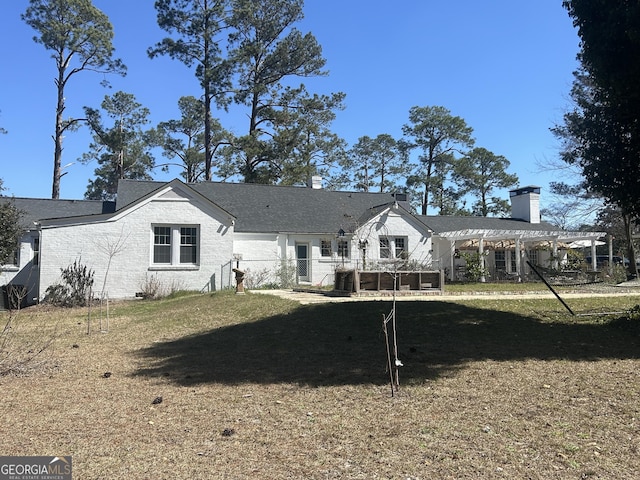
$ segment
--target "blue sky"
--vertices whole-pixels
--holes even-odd
[[[330,76],[303,81],[312,93],[346,92],[346,108],[333,124],[333,130],[352,146],[360,136],[387,133],[399,139],[411,106],[444,106],[474,129],[476,144],[510,160],[510,173],[518,174],[521,186],[534,184],[542,187],[542,205],[548,185],[558,173],[542,171],[540,164],[557,156],[557,142],[548,129],[560,121],[569,104],[568,95],[577,64],[578,36],[560,0],[515,1],[511,0],[400,0],[394,3],[380,0],[305,0],[305,20],[297,26],[302,32],[312,32],[323,48]],[[55,66],[49,52],[31,39],[36,33],[19,18],[28,2],[11,0],[0,5],[0,36],[3,73],[0,77],[0,124],[9,134],[0,136],[0,174],[7,194],[23,197],[51,198],[55,101]],[[67,115],[81,117],[83,106],[99,107],[104,97],[120,90],[134,94],[138,102],[150,109],[152,125],[178,117],[177,99],[184,95],[199,96],[200,90],[192,72],[179,62],[164,58],[148,59],[146,49],[167,35],[157,27],[153,0],[94,0],[94,4],[108,15],[114,29],[116,54],[128,67],[127,77],[110,76],[111,90],[100,87],[101,75],[85,72],[72,79],[66,91]],[[96,165],[81,165],[77,159],[88,150],[90,136],[86,129],[66,135],[64,143],[63,166],[71,163],[61,181],[61,198],[82,198]],[[244,115],[217,113],[225,127],[241,135],[247,130]],[[180,176],[178,170],[167,173],[156,170],[153,177],[162,180]],[[164,160],[158,151],[157,162]]]

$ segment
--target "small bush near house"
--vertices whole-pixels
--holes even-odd
[[[53,305],[67,307],[82,306],[86,306],[90,291],[94,283],[94,271],[81,263],[80,260],[76,260],[73,264],[61,270],[61,282],[49,286],[45,292],[45,296],[44,301]]]
[[[277,282],[280,288],[289,288],[294,287],[297,283],[297,267],[294,261],[290,259],[282,259],[276,269],[275,275],[277,279]]]
[[[244,281],[244,284],[247,289],[253,289],[264,288],[269,283],[268,280],[272,278],[272,274],[267,268],[260,270],[254,271],[247,269]]]
[[[466,261],[466,271],[467,279],[471,281],[476,282],[480,280],[482,276],[487,274],[486,268],[482,265],[482,258],[479,252],[467,253],[464,252],[459,255]]]
[[[562,270],[579,270],[584,262],[584,256],[581,252],[571,249],[567,250],[566,262],[561,265]]]
[[[617,264],[612,267],[611,271],[611,275],[606,275],[604,280],[610,283],[617,284],[623,282],[627,280],[627,272],[626,268],[622,265],[617,265]]]
[[[168,296],[172,296],[178,292],[188,291],[180,281],[174,281],[169,285],[166,284],[159,279],[156,274],[150,276],[146,275],[144,280],[139,284],[140,290],[135,296],[145,299],[160,299]]]
[[[162,286],[162,282],[158,279],[157,275],[152,275],[150,276],[146,275],[144,281],[141,282],[140,287],[140,292],[135,295],[144,299],[156,299],[161,297],[163,288]]]

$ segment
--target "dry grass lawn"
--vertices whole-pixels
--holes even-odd
[[[92,335],[87,335],[87,311],[38,308],[21,311],[10,335],[15,355],[54,335],[55,341],[31,371],[0,377],[0,441],[2,455],[73,455],[74,479],[328,479],[337,478],[360,479],[640,479],[640,339],[636,325],[611,320],[620,315],[571,317],[556,300],[500,300],[399,302],[397,309],[401,358],[400,391],[392,397],[385,368],[386,356],[380,318],[391,309],[391,302],[361,302],[304,306],[267,295],[223,293],[152,301],[140,301],[111,305],[109,333],[100,333],[94,314]],[[621,311],[640,303],[640,297],[571,299],[576,312]]]

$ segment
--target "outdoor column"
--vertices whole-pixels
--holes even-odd
[[[519,281],[522,281],[521,260],[521,250],[520,239],[516,237],[515,242],[515,251],[516,273],[517,271]]]
[[[558,259],[558,245],[557,238],[553,238],[552,247],[553,261],[552,265],[555,270],[557,270],[559,266]]]
[[[592,269],[593,271],[597,271],[597,266],[596,247],[595,241],[593,238],[591,241],[591,249]]]
[[[450,278],[451,282],[456,280],[455,275],[455,240],[451,240],[450,243]]]
[[[485,284],[486,280],[485,273],[484,248],[484,244],[483,237],[479,237],[479,257],[481,273],[480,282]]]

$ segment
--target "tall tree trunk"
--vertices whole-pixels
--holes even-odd
[[[61,162],[63,149],[63,135],[64,131],[63,118],[63,114],[65,109],[64,88],[65,83],[64,78],[64,67],[59,67],[58,72],[58,77],[55,82],[57,87],[57,97],[56,116],[54,141],[55,145],[54,152],[54,163],[52,189],[52,199],[60,199]]]
[[[205,71],[204,76],[204,90],[205,122],[205,181],[210,182],[212,178],[211,173],[212,156],[211,145],[211,102],[212,98],[211,93],[211,74],[209,62],[210,60],[210,46],[208,33],[209,29],[208,1],[205,0],[204,4],[205,16],[205,24],[204,51],[204,61],[203,63]]]

